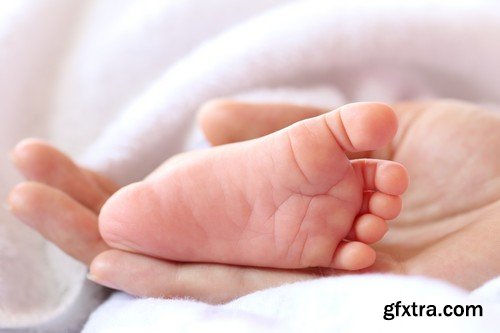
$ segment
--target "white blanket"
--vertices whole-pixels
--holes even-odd
[[[3,198],[19,178],[4,156],[17,141],[26,136],[39,136],[49,139],[87,165],[125,183],[140,179],[169,156],[199,142],[192,139],[193,116],[200,105],[209,99],[222,96],[241,95],[254,99],[287,101],[331,107],[347,102],[362,100],[392,101],[431,97],[452,97],[495,106],[500,104],[500,4],[496,1],[440,2],[374,2],[255,0],[249,1],[214,0],[150,1],[116,0],[75,1],[57,0],[19,0],[0,2],[0,193]],[[321,332],[353,331],[362,326],[390,328],[391,323],[404,320],[412,325],[453,325],[455,330],[477,330],[479,325],[494,325],[494,303],[500,304],[500,283],[495,281],[472,296],[444,284],[429,280],[367,276],[332,278],[286,286],[253,294],[225,306],[213,307],[190,301],[135,300],[120,294],[112,298],[93,315],[86,327],[86,332],[141,331],[140,327],[149,325],[147,331],[219,329],[223,326],[240,331],[287,331],[311,328]],[[53,332],[78,332],[105,295],[102,290],[85,281],[86,269],[16,221],[5,212],[0,212],[0,328]],[[484,302],[487,315],[480,320],[467,321],[448,318],[401,318],[386,322],[381,319],[383,306],[399,300],[396,290],[401,290],[401,301],[429,304],[444,302],[451,304]]]
[[[83,332],[163,332],[167,330],[171,332],[291,332],[362,332],[366,331],[381,332],[498,332],[500,313],[500,279],[495,280],[470,294],[446,284],[423,278],[408,278],[386,275],[373,275],[318,279],[266,290],[243,297],[223,306],[213,306],[186,300],[134,299],[123,294],[117,294],[93,314]],[[439,316],[445,305],[483,305],[483,317],[455,317]],[[436,316],[429,316],[427,307],[422,313],[419,308],[422,305],[435,305],[437,309]],[[408,308],[406,313],[400,306],[396,317],[396,306],[385,313],[386,307],[399,301]]]

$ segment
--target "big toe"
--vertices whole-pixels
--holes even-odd
[[[397,116],[391,107],[383,103],[364,102],[348,104],[335,111],[326,114],[326,121],[332,132],[343,149],[351,152],[375,150],[381,148],[391,142],[397,131],[398,125]]]

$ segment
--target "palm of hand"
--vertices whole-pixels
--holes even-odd
[[[380,260],[374,269],[385,271],[401,270],[411,273],[424,274],[453,280],[464,287],[473,288],[484,281],[484,277],[466,279],[453,276],[456,271],[471,270],[471,264],[478,264],[479,258],[490,261],[495,265],[495,248],[500,248],[500,242],[497,238],[486,248],[481,248],[482,239],[475,239],[491,236],[495,216],[500,216],[500,156],[497,151],[500,144],[500,116],[489,112],[485,112],[470,105],[453,102],[439,102],[418,107],[411,105],[399,107],[408,109],[401,113],[402,134],[397,139],[392,159],[406,166],[411,178],[411,184],[404,198],[404,206],[401,216],[391,224],[391,230],[387,236],[378,246]],[[485,258],[484,250],[491,251],[492,257]],[[453,251],[460,248],[460,252]]]
[[[370,157],[392,159],[405,165],[410,173],[411,185],[404,197],[404,206],[401,216],[392,223],[390,231],[384,240],[375,246],[378,252],[378,262],[367,271],[376,271],[426,275],[441,278],[467,288],[474,288],[500,273],[500,223],[500,156],[497,151],[500,144],[500,115],[480,110],[471,105],[455,102],[446,101],[434,103],[398,105],[395,110],[400,114],[401,129],[392,149],[374,152]],[[47,144],[29,140],[15,148],[16,167],[28,178],[39,183],[25,182],[15,188],[9,197],[13,213],[73,257],[87,264],[98,262],[108,268],[100,283],[141,296],[188,296],[212,302],[226,301],[256,290],[313,277],[318,270],[273,270],[212,264],[174,263],[111,249],[101,239],[97,225],[97,218],[101,206],[118,187],[96,173],[80,168],[65,156]],[[316,115],[323,111],[304,108],[302,114],[296,113],[299,119]],[[247,109],[253,112],[255,107],[267,110],[269,106],[251,106]],[[340,272],[321,270],[323,274],[337,274]],[[285,119],[283,126],[298,119]],[[213,277],[199,280],[200,275]],[[153,269],[159,274],[148,274]],[[140,274],[141,279],[133,279]]]

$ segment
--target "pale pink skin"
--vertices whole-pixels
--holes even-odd
[[[360,242],[345,242],[345,238],[359,218],[373,220],[375,224],[385,225],[385,218],[396,218],[401,208],[399,196],[407,189],[408,177],[404,166],[391,161],[362,159],[350,161],[345,152],[373,150],[383,147],[391,141],[397,130],[397,119],[393,110],[386,105],[373,103],[356,103],[310,119],[301,121],[285,129],[259,139],[222,146],[193,154],[177,162],[168,164],[144,181],[125,187],[113,195],[102,208],[99,218],[100,232],[105,241],[112,247],[175,261],[208,262],[281,268],[331,267],[341,269],[360,269],[373,265],[376,253],[367,245]],[[376,191],[377,215],[368,206],[372,193],[367,191]]]
[[[471,290],[500,273],[500,223],[500,157],[497,152],[500,141],[500,116],[469,104],[450,101],[425,103],[408,103],[395,106],[400,119],[400,131],[391,144],[372,153],[347,153],[351,159],[364,157],[389,159],[401,162],[407,167],[413,182],[405,196],[405,204],[402,214],[393,223],[389,235],[373,247],[377,250],[377,262],[368,271],[423,275],[440,278]],[[90,265],[91,278],[102,284],[140,296],[164,297],[187,296],[211,302],[223,302],[256,290],[322,275],[335,275],[342,272],[334,269],[281,270],[196,263],[176,263],[110,248],[102,239],[97,228],[97,216],[102,205],[119,188],[108,180],[94,172],[77,167],[70,159],[45,143],[28,139],[18,145],[11,155],[16,165],[29,181],[16,186],[8,197],[12,212],[22,220],[76,259]],[[266,105],[219,101],[206,104],[201,119],[202,125],[210,140],[216,145],[255,138],[282,128],[296,121],[321,114],[324,110],[290,105]],[[358,220],[346,238],[372,242],[377,240],[374,225]],[[376,200],[372,197],[369,208],[376,211]]]

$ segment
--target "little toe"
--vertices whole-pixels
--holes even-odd
[[[358,270],[366,268],[370,266],[374,263],[376,258],[376,254],[374,250],[368,245],[364,243],[360,242],[348,242],[342,241],[338,246],[332,258],[331,267],[336,269],[349,270]]]
[[[344,106],[335,111],[325,114],[326,121],[334,136],[345,151],[354,152],[373,150],[381,148],[391,142],[397,131],[398,123],[396,115],[392,108],[385,104],[379,103],[352,103]]]
[[[372,214],[365,214],[358,217],[355,221],[353,226],[353,230],[354,238],[359,241],[369,244],[374,243],[382,239],[388,230],[388,226],[386,220]]]
[[[396,162],[384,160],[367,159],[352,160],[352,165],[359,178],[363,182],[365,191],[379,191],[393,196],[401,195],[405,192],[409,184],[409,177],[406,168],[402,165]]]
[[[400,196],[396,196],[387,194],[380,192],[374,192],[371,197],[369,203],[369,212],[381,218],[386,220],[390,220],[394,219],[398,216],[401,211],[402,205],[402,200]]]

